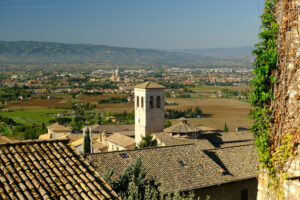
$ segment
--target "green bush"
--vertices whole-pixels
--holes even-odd
[[[148,135],[144,137],[143,136],[141,141],[138,145],[138,148],[141,148],[139,149],[143,148],[152,147],[156,147],[157,145],[157,140],[152,138],[154,137],[152,135]]]

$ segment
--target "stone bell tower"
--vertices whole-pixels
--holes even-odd
[[[136,145],[138,145],[143,137],[152,133],[157,132],[161,132],[164,128],[165,118],[164,103],[165,87],[154,82],[149,81],[142,84],[135,86],[134,92],[135,94],[135,137]]]

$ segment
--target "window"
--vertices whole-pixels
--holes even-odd
[[[248,189],[244,189],[242,190],[241,191],[241,200],[248,200]]]
[[[159,108],[161,107],[161,99],[159,95],[156,100],[156,107]]]
[[[144,99],[145,98],[141,97],[141,106],[143,109],[144,105]]]
[[[151,96],[150,99],[150,108],[153,108],[154,107],[153,96]]]
[[[120,153],[120,156],[123,158],[128,158],[129,157],[127,153]]]
[[[139,96],[137,96],[136,102],[136,106],[139,107]]]
[[[187,165],[182,161],[181,160],[177,162],[183,167]]]

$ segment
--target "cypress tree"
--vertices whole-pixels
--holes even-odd
[[[224,132],[228,132],[228,130],[229,130],[227,125],[225,121],[224,128]]]
[[[84,151],[84,155],[87,153],[91,153],[91,148],[90,143],[91,141],[89,132],[89,128],[88,127],[84,137],[84,145],[83,149]]]

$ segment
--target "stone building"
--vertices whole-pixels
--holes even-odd
[[[47,127],[48,131],[48,133],[43,135],[40,139],[44,139],[43,137],[49,137],[49,139],[52,138],[58,138],[65,135],[71,134],[73,129],[71,126],[64,125],[60,125],[58,122],[53,124]]]
[[[119,133],[113,133],[113,134],[106,138],[105,137],[105,142],[108,147],[108,151],[112,151],[127,150],[135,148],[136,145],[135,140],[134,138],[130,137],[127,136]]]
[[[183,117],[178,119],[179,123],[172,126],[168,128],[164,129],[164,132],[169,133],[173,136],[177,136],[175,135],[182,136],[188,136],[186,137],[193,135],[195,139],[199,134],[200,134],[201,130],[199,127],[193,126],[189,124],[188,125],[188,120],[185,118]]]
[[[154,82],[149,81],[142,84],[135,86],[134,92],[135,94],[135,140],[137,145],[139,144],[142,138],[152,133],[156,132],[160,132],[164,130],[165,116],[164,106],[165,102],[164,98],[165,92],[165,87]]]
[[[253,145],[249,144],[222,148],[217,148],[202,150],[198,144],[184,144],[162,147],[117,151],[101,153],[88,154],[87,159],[101,176],[105,174],[110,170],[113,170],[113,179],[117,179],[124,171],[129,164],[134,163],[137,158],[140,158],[143,166],[148,177],[156,177],[157,182],[161,183],[160,189],[166,193],[173,193],[174,191],[185,192],[193,191],[198,198],[205,199],[210,195],[210,200],[255,200],[257,193],[257,155],[254,150]]]
[[[118,69],[114,70],[112,76],[110,78],[111,81],[114,82],[120,82],[121,80],[119,69],[117,68]]]

